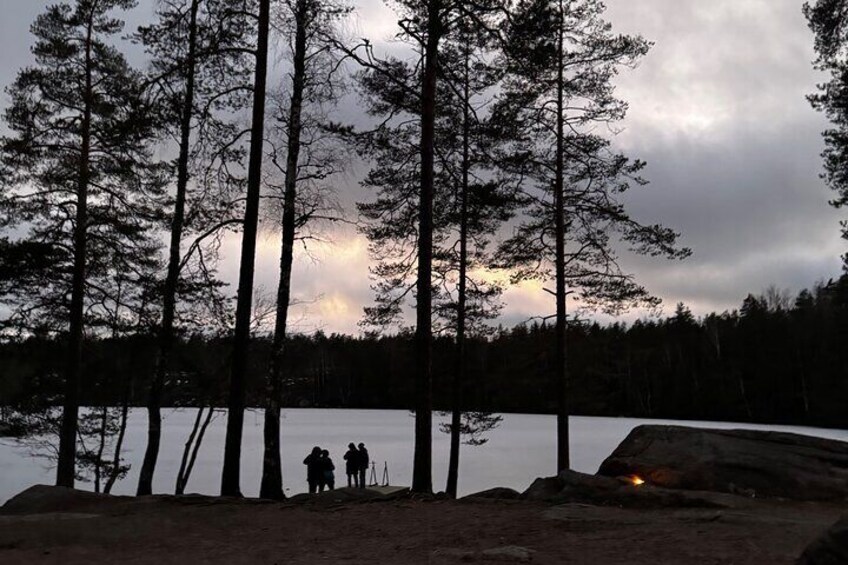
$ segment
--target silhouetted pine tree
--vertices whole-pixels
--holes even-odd
[[[484,322],[497,317],[502,285],[471,274],[489,267],[491,262],[490,245],[492,236],[511,217],[516,202],[508,185],[497,174],[491,151],[494,141],[484,113],[500,75],[495,66],[497,42],[493,36],[476,34],[459,20],[447,36],[442,55],[443,80],[439,100],[442,113],[437,123],[437,139],[440,186],[446,187],[446,209],[436,228],[444,235],[436,253],[434,268],[438,275],[436,313],[448,331],[456,335],[456,361],[453,370],[451,422],[442,428],[451,436],[446,492],[455,498],[457,491],[460,443],[463,435],[470,446],[485,443],[483,434],[497,426],[501,418],[484,411],[466,411],[465,398],[469,382],[467,341],[469,336],[483,337],[488,332]]]
[[[403,4],[402,37],[423,57],[412,63],[396,58],[375,60],[368,44],[363,47],[364,55],[354,56],[366,69],[358,78],[368,113],[381,121],[374,130],[354,135],[361,153],[371,158],[375,165],[363,183],[378,190],[376,200],[358,206],[367,223],[363,230],[371,242],[371,252],[378,262],[372,273],[375,279],[376,305],[366,309],[366,324],[384,327],[400,320],[406,298],[415,296],[416,320],[416,443],[413,488],[420,492],[431,490],[432,363],[432,333],[446,331],[457,333],[457,323],[464,325],[470,305],[458,303],[473,295],[475,305],[484,304],[499,293],[494,286],[481,283],[469,286],[467,273],[486,245],[486,240],[508,208],[498,209],[503,200],[492,184],[470,179],[484,156],[463,156],[463,145],[479,147],[486,143],[479,124],[471,130],[472,113],[477,109],[471,98],[490,87],[495,80],[474,55],[463,58],[461,44],[476,52],[486,36],[495,35],[495,21],[499,5],[495,2],[478,4],[434,2],[426,5]],[[452,33],[442,29],[448,20],[461,35],[450,48],[437,46]],[[474,315],[487,317],[492,311],[481,307]],[[456,357],[455,372],[460,373],[463,353]],[[469,253],[468,238],[474,238],[474,253]],[[464,341],[465,327],[458,332],[460,342]],[[433,312],[441,315],[434,328]],[[463,139],[463,115],[467,129]],[[461,205],[464,193],[467,207]]]
[[[272,499],[284,499],[280,447],[280,411],[282,400],[288,316],[291,299],[291,281],[295,240],[309,222],[322,218],[332,205],[322,182],[336,171],[340,160],[338,152],[321,144],[326,141],[321,130],[322,113],[338,100],[340,86],[334,76],[334,69],[338,66],[329,47],[338,22],[349,10],[344,3],[327,0],[290,0],[281,4],[280,28],[290,36],[292,70],[287,101],[283,104],[277,129],[284,139],[285,151],[272,150],[272,162],[283,175],[281,224],[282,240],[272,348],[266,386],[267,394],[264,424],[264,453],[260,497]]]
[[[816,69],[829,73],[830,80],[820,85],[818,94],[810,95],[808,98],[814,108],[824,113],[834,127],[824,132],[825,148],[823,155],[825,171],[823,177],[829,185],[838,195],[831,203],[836,209],[848,205],[848,57],[845,50],[848,45],[848,0],[817,0],[813,3],[805,2],[803,8],[809,26],[815,35],[815,49],[818,56],[814,63]],[[848,221],[843,221],[842,226],[843,239],[848,239]],[[843,256],[844,266],[848,270],[848,253]]]
[[[667,228],[640,224],[627,215],[619,196],[631,186],[645,184],[638,175],[644,164],[612,151],[609,141],[592,132],[598,124],[609,124],[624,118],[626,104],[615,97],[611,81],[620,68],[634,66],[650,47],[640,36],[615,35],[603,19],[604,5],[598,0],[520,0],[506,28],[505,56],[507,75],[499,102],[493,110],[502,139],[508,140],[503,146],[502,165],[522,180],[526,201],[526,219],[500,250],[502,265],[514,270],[514,282],[530,279],[554,280],[556,319],[552,393],[558,400],[557,435],[557,469],[570,468],[568,433],[567,295],[575,291],[586,305],[618,310],[622,305],[657,302],[618,265],[615,245],[619,241],[637,253],[685,258],[689,251],[675,248],[676,234]]]
[[[31,250],[37,249],[47,270],[29,281],[38,284],[15,289],[20,322],[41,313],[67,327],[67,358],[56,484],[69,487],[74,484],[83,334],[87,316],[96,315],[100,303],[114,293],[109,283],[119,273],[142,280],[155,255],[156,243],[150,236],[150,223],[161,219],[156,203],[161,191],[161,180],[151,167],[150,148],[156,115],[145,101],[142,76],[128,66],[112,39],[123,29],[123,22],[111,16],[114,10],[132,8],[134,0],[82,0],[52,5],[33,23],[35,65],[22,70],[9,90],[12,101],[4,116],[12,135],[2,139],[4,225],[17,221]]]

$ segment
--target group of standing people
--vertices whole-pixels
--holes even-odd
[[[344,457],[346,461],[346,470],[348,487],[354,487],[365,488],[366,484],[366,473],[370,463],[368,451],[363,443],[358,443],[358,448],[354,443],[350,443]]]
[[[310,494],[322,492],[326,489],[333,490],[335,486],[335,466],[329,455],[329,451],[316,445],[303,462],[307,467],[307,479]],[[346,471],[349,487],[354,486],[364,488],[366,484],[366,472],[370,463],[369,454],[363,443],[359,443],[358,448],[354,443],[350,443],[344,457],[346,461]]]

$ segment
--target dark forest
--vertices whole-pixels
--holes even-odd
[[[681,303],[672,316],[604,326],[589,322],[569,326],[568,341],[571,346],[569,393],[574,414],[585,415],[691,419],[844,427],[846,419],[844,408],[848,395],[848,347],[848,275],[793,296],[772,289],[760,295],[749,294],[738,310],[696,318]],[[287,360],[284,407],[411,408],[414,394],[412,335],[356,337],[318,332],[310,335],[293,335]],[[556,409],[555,396],[550,393],[552,326],[536,321],[509,329],[497,328],[487,337],[469,340],[468,410],[506,412],[553,413]],[[131,386],[130,405],[143,406],[156,344],[152,336],[135,336],[86,342],[88,380],[82,394],[83,406],[120,405],[125,386]],[[164,393],[164,406],[206,406],[223,404],[222,376],[229,364],[230,337],[197,335],[182,335],[175,350],[175,367]],[[0,404],[23,407],[37,399],[42,402],[57,398],[61,391],[61,344],[51,339],[34,337],[0,346],[1,355],[12,362],[4,368]],[[455,342],[446,337],[434,340],[434,406],[448,411]],[[260,406],[263,396],[263,370],[270,354],[270,339],[254,336],[252,348],[255,353],[248,374],[248,406]]]

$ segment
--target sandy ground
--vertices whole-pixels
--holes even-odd
[[[507,563],[514,562],[594,564],[792,564],[805,546],[838,518],[844,508],[834,505],[770,501],[746,501],[733,509],[629,509],[572,504],[554,506],[522,501],[464,500],[457,501],[404,499],[363,503],[321,504],[264,503],[204,498],[153,497],[40,514],[0,515],[0,564],[59,563],[193,564],[197,563],[306,564],[317,563],[372,564]],[[482,552],[516,545],[529,551],[512,550],[512,556],[486,554]]]

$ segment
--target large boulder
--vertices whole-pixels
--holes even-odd
[[[788,433],[763,431],[702,429],[677,426],[643,425],[635,428],[601,465],[598,474],[609,477],[638,476],[649,484],[672,489],[711,491],[761,497],[777,497],[801,500],[848,500],[848,443]]]
[[[848,562],[848,515],[844,515],[841,519],[807,547],[797,562],[797,565],[843,565]]]

